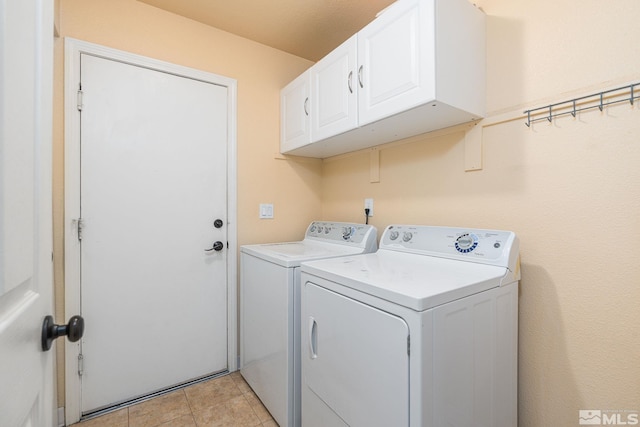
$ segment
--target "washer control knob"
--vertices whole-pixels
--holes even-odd
[[[310,228],[310,232],[315,232],[316,230],[316,225],[314,224],[312,224]]]
[[[396,240],[399,236],[399,232],[397,231],[391,231],[389,237],[391,241],[392,241]]]
[[[323,226],[318,226],[318,233],[322,233],[323,229]]]
[[[355,227],[349,226],[347,226],[343,228],[343,236],[342,236],[344,240],[349,240],[349,239],[355,232]]]
[[[326,233],[324,234],[329,234],[331,230],[331,227],[327,226],[326,225],[324,232]]]
[[[403,240],[404,242],[408,242],[412,239],[413,235],[411,232],[404,232],[403,235]]]

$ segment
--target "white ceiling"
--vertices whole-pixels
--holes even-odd
[[[148,4],[281,50],[316,62],[375,18],[377,13],[396,0],[138,0]]]

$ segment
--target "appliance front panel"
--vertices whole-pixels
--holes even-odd
[[[409,425],[409,358],[408,349],[409,327],[402,318],[328,290],[310,282],[302,284],[302,327],[303,399],[302,422],[305,426],[314,424],[313,413],[334,413],[331,422],[323,427],[343,425],[381,427]]]
[[[242,312],[241,339],[242,375],[280,425],[286,425],[293,415],[293,405],[289,398],[293,393],[294,381],[293,368],[294,330],[293,309],[295,268],[287,268],[241,253],[241,308]]]

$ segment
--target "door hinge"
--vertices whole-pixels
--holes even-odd
[[[409,357],[410,355],[410,335],[408,335],[407,338],[407,353]]]
[[[78,356],[78,375],[81,376],[83,375],[83,356],[84,355],[80,354]]]
[[[83,105],[83,92],[81,88],[82,87],[80,87],[77,93],[77,107],[78,111],[82,111]]]
[[[79,218],[75,220],[74,221],[77,228],[77,236],[79,241],[83,240],[82,239],[82,236],[83,222],[82,218]]]

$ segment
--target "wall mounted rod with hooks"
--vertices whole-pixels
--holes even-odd
[[[602,111],[606,106],[623,102],[629,102],[633,105],[635,100],[640,98],[637,94],[636,86],[640,86],[640,82],[636,83],[569,100],[537,108],[524,111],[527,116],[526,126],[530,127],[533,122],[544,120],[551,122],[554,117],[571,114],[574,118],[578,112],[596,108]],[[617,98],[624,95],[628,95],[622,99]]]

